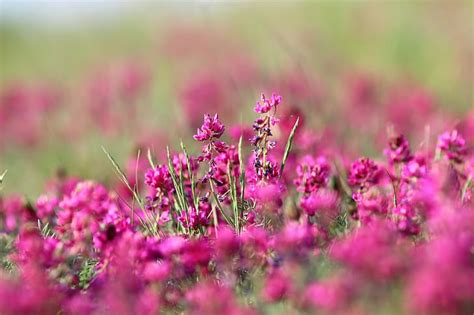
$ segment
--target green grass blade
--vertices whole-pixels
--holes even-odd
[[[239,140],[238,149],[239,165],[240,173],[239,177],[240,187],[240,203],[242,206],[242,210],[245,200],[245,167],[242,150],[242,135]]]
[[[465,197],[468,190],[472,183],[472,176],[470,175],[466,181],[464,186],[463,187],[461,194],[461,202],[464,202]]]
[[[287,142],[286,145],[282,161],[280,171],[280,177],[281,177],[287,160],[289,153],[291,149],[292,145],[296,130],[299,124],[299,117],[298,117],[291,131]]]
[[[219,198],[216,192],[215,191],[214,186],[212,182],[212,179],[209,179],[210,188],[216,203],[217,208],[218,208],[226,222],[231,226],[235,226],[234,225],[232,221],[227,215],[222,207],[221,202],[220,204]],[[213,208],[213,216],[215,228],[217,229],[218,222],[217,221],[217,216],[215,210],[215,208]]]
[[[233,211],[234,217],[234,224],[236,232],[239,233],[240,231],[240,214],[238,206],[238,200],[236,183],[234,178],[232,175],[232,169],[230,161],[229,161],[227,165],[227,172],[229,183],[230,189],[231,203]]]
[[[147,157],[151,167],[154,168],[156,168],[156,165],[153,159],[151,152],[151,151],[148,147],[147,153]]]
[[[0,176],[0,184],[2,184],[6,175],[8,171],[9,170],[5,170]]]
[[[183,185],[182,184],[182,179],[178,181],[178,178],[173,165],[170,152],[169,147],[166,148],[167,154],[168,168],[173,184],[175,190],[174,194],[175,198],[175,208],[180,216],[182,213],[187,211],[186,199],[184,193],[182,190]],[[187,231],[186,230],[183,225],[178,221],[174,222],[179,225],[183,231]]]
[[[102,145],[102,149],[113,166],[115,171],[119,177],[121,181],[133,195],[134,199],[137,203],[145,216],[145,220],[140,220],[143,226],[146,230],[154,235],[157,233],[157,229],[155,220],[150,216],[145,208],[142,200],[137,192],[136,188],[132,188],[125,174],[117,162],[109,152]],[[133,212],[133,207],[132,210]]]
[[[188,175],[189,173],[189,177],[191,184],[191,191],[193,204],[197,212],[198,210],[199,212],[198,205],[198,200],[196,196],[196,192],[195,191],[196,185],[193,172],[192,173],[191,161],[185,146],[183,142],[181,140],[181,147],[185,156],[186,160]]]
[[[0,191],[1,191],[3,187],[2,186],[2,185],[4,181],[4,179],[8,171],[9,170],[5,170],[0,176]]]
[[[169,147],[167,147],[167,153],[168,167],[172,180],[175,189],[175,193],[180,209],[180,211],[186,211],[186,205],[184,193],[182,190],[182,186],[180,178],[178,180],[178,176],[175,171],[172,161],[169,149]]]

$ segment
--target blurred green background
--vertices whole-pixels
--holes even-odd
[[[146,64],[152,78],[149,95],[140,100],[140,124],[173,135],[169,141],[192,137],[192,132],[185,128],[176,89],[202,69],[210,71],[226,58],[226,54],[235,50],[251,55],[259,66],[269,73],[278,73],[298,66],[307,73],[316,73],[336,95],[341,84],[340,75],[353,71],[362,71],[390,81],[413,81],[429,89],[436,97],[440,105],[461,116],[473,106],[474,68],[474,10],[472,1],[366,1],[258,2],[197,2],[167,3],[131,1],[107,2],[80,1],[76,2],[35,1],[29,2],[2,1],[0,11],[0,84],[3,88],[12,82],[50,82],[63,88],[69,101],[80,109],[82,100],[76,90],[93,70],[116,60],[137,60]],[[9,169],[4,192],[19,192],[34,197],[43,190],[45,180],[53,176],[60,166],[73,175],[107,181],[115,176],[109,162],[99,146],[104,145],[123,164],[133,151],[137,134],[133,127],[111,137],[93,129],[85,136],[69,141],[62,139],[54,126],[59,121],[67,125],[75,123],[77,114],[68,113],[67,104],[62,113],[49,119],[44,128],[50,128],[48,136],[39,146],[24,148],[8,142],[0,154],[0,170]],[[237,109],[245,116],[251,109],[261,87],[255,86],[254,93],[245,94],[238,106],[247,103],[249,107]],[[170,42],[176,40],[196,49],[187,54],[177,55],[167,49]],[[180,39],[176,29],[192,34]]]

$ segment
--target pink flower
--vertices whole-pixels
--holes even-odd
[[[440,151],[445,154],[447,159],[456,163],[461,163],[464,159],[465,155],[467,154],[466,143],[463,137],[459,134],[457,130],[448,131],[439,136],[437,146]]]
[[[345,310],[349,305],[356,292],[356,284],[351,274],[341,274],[328,279],[313,283],[307,286],[303,295],[303,303],[311,308],[324,310],[330,314],[336,312],[336,314],[347,314],[347,312],[338,312]]]
[[[167,167],[163,165],[159,165],[154,168],[148,170],[145,174],[145,184],[156,190],[159,190],[163,192],[167,192],[172,190],[173,186],[172,179]]]
[[[191,313],[198,315],[216,315],[220,314],[239,315],[252,315],[256,314],[252,310],[240,307],[232,290],[229,287],[207,280],[198,284],[193,288],[187,292],[186,297],[187,302],[190,304]]]
[[[402,273],[407,267],[408,261],[405,259],[410,252],[406,245],[399,240],[399,234],[383,221],[375,221],[368,225],[358,228],[357,233],[351,233],[344,239],[335,243],[331,250],[331,256],[337,261],[339,261],[349,268],[352,272],[373,280],[380,281],[386,281]]]
[[[348,181],[351,186],[357,186],[363,190],[368,188],[378,183],[381,173],[380,167],[376,163],[370,159],[363,157],[353,163],[349,172]]]
[[[424,156],[418,155],[415,156],[415,157],[403,166],[402,173],[402,177],[405,181],[409,182],[410,181],[415,181],[418,179],[425,177],[428,173],[428,169],[427,160]]]
[[[217,113],[213,116],[208,114],[204,116],[204,121],[202,127],[197,130],[197,134],[192,137],[196,140],[201,141],[214,140],[220,138],[224,132],[225,128],[223,124],[220,122]]]
[[[317,192],[308,194],[302,197],[300,201],[300,207],[305,211],[307,215],[312,216],[316,214],[317,212],[322,211],[327,212],[328,216],[329,215],[337,210],[338,200],[338,194],[331,190],[327,189],[325,190],[321,190]]]
[[[268,275],[265,281],[263,290],[262,294],[264,299],[270,302],[275,302],[283,299],[287,297],[291,290],[292,285],[290,279],[280,271],[274,271]]]
[[[269,112],[272,108],[276,110],[276,107],[280,104],[282,100],[281,96],[274,93],[272,93],[272,95],[270,99],[266,98],[264,94],[262,92],[261,96],[261,100],[257,101],[255,108],[255,112],[263,114]]]
[[[51,197],[46,195],[41,195],[37,200],[36,202],[37,214],[40,219],[46,219],[53,214],[55,209],[58,205],[59,204],[59,200],[55,197]]]
[[[384,152],[388,159],[391,164],[405,162],[409,161],[412,157],[410,151],[408,140],[402,135],[397,135],[399,136],[394,136],[390,138],[388,144],[388,148],[384,150]]]
[[[311,156],[307,156],[302,163],[297,166],[296,171],[298,177],[294,181],[295,185],[298,185],[297,190],[304,193],[309,193],[317,191],[320,188],[326,186],[329,180],[330,170],[330,166],[325,157],[318,157],[315,161]]]
[[[240,241],[238,237],[235,232],[231,229],[227,227],[221,227],[218,231],[215,241],[215,249],[216,255],[219,259],[223,260],[227,260],[231,259],[239,251],[240,247]]]
[[[392,220],[394,221],[396,228],[400,231],[405,234],[411,235],[415,235],[420,233],[420,222],[419,216],[413,206],[407,203],[399,205],[392,210]]]
[[[143,276],[147,281],[156,282],[165,281],[166,278],[170,276],[172,266],[171,265],[168,261],[163,261],[165,262],[150,262],[145,265],[145,268],[143,272]]]

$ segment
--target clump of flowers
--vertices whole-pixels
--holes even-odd
[[[198,128],[197,133],[192,137],[196,140],[202,142],[207,141],[214,142],[212,141],[221,137],[225,130],[224,125],[220,122],[217,113],[213,116],[206,114],[204,117],[204,121],[202,127]]]
[[[311,216],[315,214],[317,208],[321,205],[320,202],[323,196],[317,194],[320,189],[326,187],[329,181],[330,172],[331,168],[326,158],[322,156],[315,159],[311,156],[307,156],[303,158],[302,163],[298,164],[296,168],[297,177],[294,181],[298,191],[303,194],[301,199],[300,204],[307,214]]]
[[[363,157],[352,163],[349,173],[348,181],[351,186],[357,187],[360,191],[364,191],[374,185],[378,183],[381,175],[381,170],[379,166],[372,160],[368,158]]]
[[[217,113],[213,116],[208,114],[204,116],[204,121],[201,127],[197,131],[197,132],[193,137],[196,141],[204,142],[202,150],[202,154],[198,158],[199,162],[205,161],[209,161],[209,170],[207,174],[204,179],[206,180],[213,177],[213,176],[216,171],[216,163],[213,157],[214,154],[222,153],[227,150],[227,145],[222,141],[217,140],[223,135],[225,129],[224,125],[220,122]]]
[[[319,312],[323,314],[382,313],[388,302],[395,312],[411,314],[468,314],[474,307],[472,249],[474,245],[472,200],[472,156],[464,139],[455,131],[442,134],[437,148],[451,162],[447,165],[436,159],[428,146],[413,154],[404,135],[391,137],[385,153],[389,160],[386,164],[362,157],[351,163],[346,176],[338,161],[347,161],[344,148],[337,150],[325,132],[309,149],[307,138],[293,138],[296,122],[291,132],[280,164],[275,139],[281,138],[276,112],[283,99],[275,93],[268,99],[263,94],[255,109],[259,116],[254,123],[253,154],[247,154],[244,142],[223,142],[225,128],[217,115],[207,115],[194,137],[203,147],[195,156],[181,143],[182,152],[172,153],[166,149],[166,160],[155,163],[159,158],[148,152],[149,167],[141,165],[135,181],[131,182],[112,158],[113,163],[128,193],[123,196],[97,182],[65,178],[57,179],[35,202],[16,196],[0,196],[0,314],[157,314],[162,313],[223,314],[261,314],[279,310],[290,313]],[[293,144],[295,155],[287,159]],[[139,182],[145,182],[146,189],[139,188]],[[408,296],[405,301],[393,297]],[[382,179],[384,169],[389,176]]]
[[[146,204],[147,210],[153,210],[159,208],[162,212],[162,220],[168,221],[169,217],[169,211],[171,207],[171,198],[170,194],[172,193],[174,188],[170,174],[167,167],[163,165],[159,165],[155,167],[148,169],[145,175],[145,184],[150,187],[150,192],[146,199]]]
[[[84,255],[95,256],[94,251],[96,250],[105,249],[107,242],[112,242],[116,237],[120,233],[128,228],[128,221],[121,210],[116,196],[111,195],[104,186],[89,181],[79,183],[71,194],[66,196],[60,201],[57,216],[57,225],[55,229],[58,234],[62,237],[66,246],[71,248],[72,252]]]
[[[438,141],[437,147],[446,157],[450,161],[455,163],[459,163],[463,162],[465,157],[467,153],[466,148],[466,144],[465,139],[461,136],[457,130],[451,130],[453,131],[448,131],[439,136]]]
[[[412,157],[411,154],[408,141],[403,135],[397,135],[399,136],[394,136],[390,138],[388,144],[388,148],[384,152],[388,159],[391,164],[404,163],[410,161]]]
[[[315,161],[311,156],[307,156],[302,163],[297,166],[296,171],[298,177],[294,181],[298,191],[304,193],[310,193],[318,191],[320,188],[324,187],[328,184],[330,172],[330,166],[325,157],[318,157]]]
[[[264,94],[262,92],[260,100],[256,102],[255,111],[257,113],[263,114],[267,113],[272,110],[275,112],[277,107],[281,102],[282,101],[282,97],[281,96],[274,93],[273,92],[271,98],[266,98]]]

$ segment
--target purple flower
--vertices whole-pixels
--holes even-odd
[[[203,211],[199,211],[199,212],[193,207],[189,207],[187,212],[183,212],[180,216],[179,214],[178,219],[185,228],[197,229],[201,226],[206,226],[209,224],[209,220],[206,213]]]
[[[274,116],[276,110],[276,106],[281,103],[281,96],[274,94],[273,93],[271,99],[267,99],[262,93],[261,100],[257,102],[255,109],[257,113],[265,114],[273,107],[275,111],[270,115],[262,115],[254,121],[253,128],[256,133],[256,135],[250,139],[252,145],[255,146],[254,152],[255,162],[254,160],[255,174],[258,180],[266,180],[275,179],[280,176],[279,169],[277,164],[269,160],[269,152],[276,147],[276,141],[269,138],[273,136],[271,128],[280,121]]]
[[[330,170],[330,166],[327,161],[325,157],[319,157],[316,161],[310,156],[304,157],[304,162],[297,166],[296,171],[298,176],[293,183],[298,186],[297,190],[304,193],[309,193],[317,191],[320,188],[326,186],[329,180]]]
[[[388,144],[388,148],[384,150],[384,152],[388,159],[391,164],[398,163],[406,162],[412,159],[408,141],[403,135],[399,135],[390,138]]]
[[[467,152],[465,139],[459,134],[457,130],[448,131],[439,136],[437,146],[439,150],[445,154],[448,160],[458,163],[462,162]]]
[[[420,233],[420,221],[416,211],[410,204],[406,203],[400,205],[392,210],[392,219],[394,223],[396,228],[401,232],[408,235],[415,235]]]
[[[77,184],[73,192],[62,199],[59,204],[59,208],[57,214],[57,221],[56,232],[59,237],[68,241],[64,242],[71,248],[71,253],[85,255],[96,255],[98,251],[104,250],[106,245],[127,229],[128,224],[123,212],[119,204],[117,196],[111,193],[103,186],[91,181],[85,181]]]
[[[156,190],[161,190],[159,191],[165,192],[169,191],[173,188],[173,184],[167,167],[163,165],[159,165],[154,168],[149,169],[145,174],[145,184]]]
[[[53,214],[54,214],[54,209],[58,206],[59,202],[58,198],[51,196],[46,195],[42,195],[37,199],[36,204],[38,217],[41,219],[45,219]]]
[[[261,96],[261,100],[257,101],[255,108],[255,112],[263,114],[269,112],[272,108],[276,109],[276,107],[280,104],[282,100],[281,96],[274,93],[272,93],[272,95],[270,99],[266,98],[264,94],[262,92]]]
[[[350,186],[359,186],[360,189],[364,190],[377,183],[381,175],[380,168],[375,162],[370,159],[363,157],[354,162],[351,166],[348,179]]]
[[[416,181],[418,179],[426,176],[428,172],[428,167],[427,162],[425,157],[420,155],[417,155],[411,160],[406,164],[404,166],[402,170],[402,179],[408,182],[412,181]]]
[[[202,127],[197,130],[197,134],[192,137],[196,140],[201,141],[212,140],[220,138],[224,132],[225,128],[223,124],[219,120],[217,113],[213,117],[207,113],[204,117],[204,121]]]
[[[262,294],[264,299],[269,302],[275,302],[283,299],[287,297],[291,290],[291,281],[286,275],[279,271],[275,271],[268,275],[265,281],[263,290]]]

